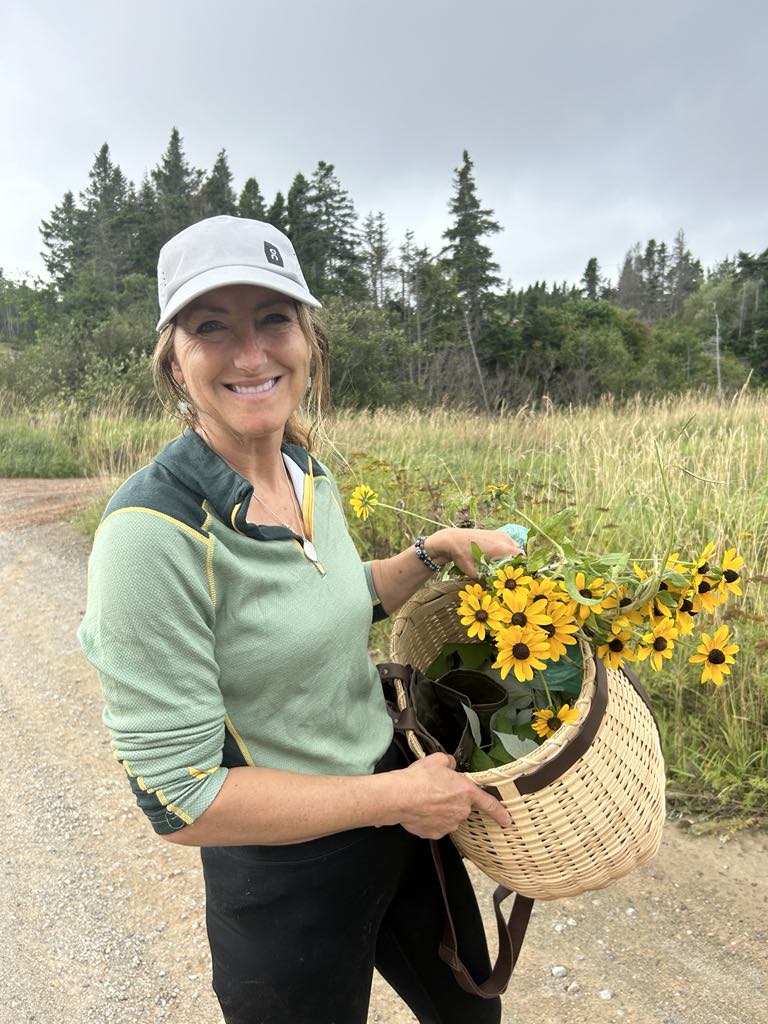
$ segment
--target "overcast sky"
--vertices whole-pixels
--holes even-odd
[[[628,246],[651,237],[671,242],[678,228],[685,228],[691,250],[708,266],[740,249],[760,252],[768,246],[766,95],[768,7],[764,0],[644,0],[630,4],[617,0],[388,0],[376,4],[357,0],[137,0],[127,3],[3,0],[0,27],[0,265],[7,276],[42,272],[38,226],[66,191],[84,189],[94,153],[107,140],[114,159],[135,183],[158,161],[174,124],[180,129],[189,160],[208,171],[221,147],[227,149],[237,189],[253,174],[269,201],[300,170],[309,175],[319,159],[333,163],[360,216],[382,209],[396,246],[409,226],[419,243],[440,248],[454,172],[466,147],[474,161],[479,196],[506,229],[489,240],[504,277],[517,286],[537,279],[578,281],[589,256],[597,256],[605,273],[613,278]]]

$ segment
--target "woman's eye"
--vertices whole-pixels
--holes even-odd
[[[290,322],[289,318],[287,315],[280,313],[274,313],[268,314],[265,318],[265,323],[278,324],[286,323]]]
[[[206,321],[200,324],[196,329],[196,334],[209,334],[215,331],[226,329],[221,322],[210,320],[212,321]]]

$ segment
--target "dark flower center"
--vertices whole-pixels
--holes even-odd
[[[621,652],[624,648],[624,644],[622,640],[618,638],[614,638],[609,642],[608,646],[610,650],[616,653]]]
[[[723,664],[726,660],[724,653],[719,649],[714,649],[709,652],[707,659],[710,663],[715,664]]]
[[[547,722],[548,727],[553,731],[557,731],[563,723],[557,716],[554,715],[548,719]]]
[[[546,594],[540,593],[535,595],[531,599],[531,603],[538,601],[546,601]]]
[[[511,578],[507,578],[504,583],[504,588],[508,590],[515,590],[517,587],[517,581]]]
[[[556,631],[556,627],[552,623],[548,624],[543,624],[541,628],[546,632],[549,637],[552,637]]]
[[[625,607],[632,603],[632,599],[626,595],[625,597],[621,598],[619,602],[619,607]]]
[[[668,647],[668,643],[666,639],[662,637],[657,637],[654,642],[653,646],[656,651],[664,651]]]
[[[488,620],[488,613],[485,609],[481,609],[476,611],[475,615],[476,621],[480,622],[484,622]]]
[[[528,622],[526,615],[522,612],[517,612],[512,614],[511,620],[511,624],[517,626],[525,626]]]
[[[584,588],[579,591],[580,595],[588,599],[592,599],[593,595],[591,590],[588,588]]]
[[[664,591],[668,590],[668,586],[665,581],[661,581],[659,585],[659,590]]]
[[[725,579],[727,583],[732,583],[739,579],[739,574],[732,570],[728,569],[723,574]]]
[[[698,592],[702,594],[708,592],[712,589],[711,585],[708,581],[704,580],[698,585]]]
[[[681,613],[691,613],[693,609],[693,603],[686,597],[681,604],[680,609]]]
[[[512,655],[517,660],[524,661],[530,657],[530,649],[525,643],[516,643],[512,649]]]
[[[706,561],[698,567],[697,572],[702,575],[706,575],[710,570],[710,564]]]

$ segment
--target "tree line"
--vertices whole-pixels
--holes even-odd
[[[465,150],[455,171],[443,243],[436,252],[419,244],[412,229],[397,246],[391,239],[384,213],[374,210],[361,219],[333,164],[320,160],[310,174],[297,173],[287,188],[267,200],[256,177],[249,177],[237,192],[224,148],[208,172],[191,166],[175,127],[157,165],[137,185],[128,180],[105,143],[95,156],[85,189],[76,196],[69,190],[41,224],[43,258],[51,281],[8,281],[0,275],[0,384],[32,402],[53,394],[90,404],[118,391],[142,407],[151,402],[147,361],[154,341],[156,258],[162,243],[187,225],[205,217],[222,214],[267,220],[290,237],[300,257],[310,290],[322,300],[332,346],[332,389],[336,403],[370,407],[382,404],[456,402],[490,409],[544,399],[557,403],[588,403],[604,395],[652,394],[709,386],[721,393],[742,385],[751,374],[755,383],[768,383],[768,253],[743,253],[706,271],[690,251],[682,231],[669,243],[652,239],[629,248],[616,283],[606,278],[596,257],[589,257],[579,284],[538,282],[520,290],[502,282],[488,240],[503,228],[480,200],[472,160]]]

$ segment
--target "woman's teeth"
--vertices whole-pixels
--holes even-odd
[[[276,384],[277,378],[273,378],[261,384],[254,386],[242,386],[233,384],[225,385],[236,394],[252,394],[264,392],[269,390]]]

